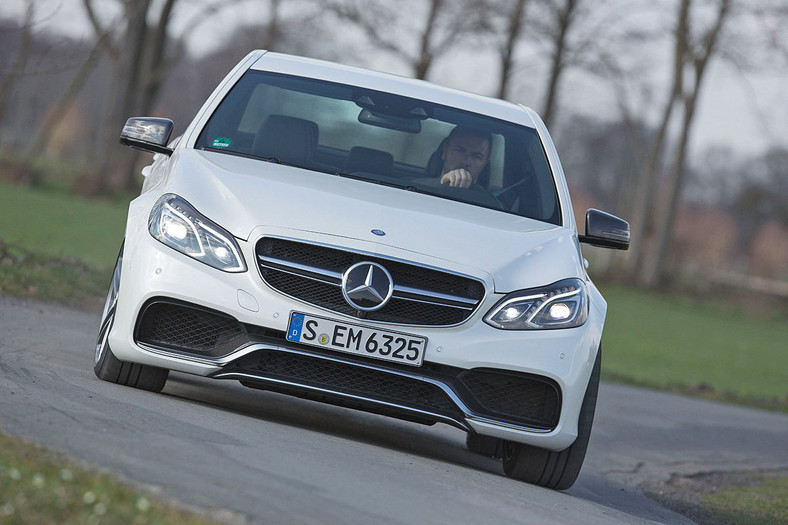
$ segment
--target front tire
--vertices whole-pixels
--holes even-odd
[[[121,272],[123,257],[123,246],[122,244],[115,266],[101,320],[94,356],[94,372],[99,379],[110,382],[154,392],[159,392],[164,388],[168,375],[168,370],[144,365],[119,361],[112,352],[108,341],[110,332],[114,322],[117,302],[119,294]]]
[[[574,484],[581,469],[585,456],[593,422],[598,391],[601,363],[601,347],[597,354],[592,372],[582,404],[578,422],[578,435],[574,443],[566,449],[558,452],[522,444],[506,442],[503,453],[503,466],[505,474],[509,477],[548,488],[559,490],[566,490]]]

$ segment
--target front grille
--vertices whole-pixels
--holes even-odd
[[[485,290],[483,283],[475,279],[403,262],[328,247],[269,237],[264,237],[257,243],[257,255],[262,278],[272,287],[280,292],[310,304],[350,316],[383,322],[404,324],[442,326],[458,324],[469,318],[483,298]],[[392,299],[381,309],[369,312],[358,311],[345,301],[341,289],[342,275],[351,265],[363,261],[375,262],[385,267],[391,275],[394,283],[394,293]]]
[[[557,425],[560,414],[560,395],[557,386],[543,379],[516,373],[486,369],[474,369],[460,373],[459,378],[477,406],[473,407],[482,414],[493,419],[503,419],[516,423],[539,428],[552,429]]]
[[[454,420],[463,421],[462,413],[443,390],[434,384],[415,379],[351,364],[312,356],[271,350],[262,350],[240,359],[230,367],[233,372],[246,372],[266,378],[278,379],[352,396],[358,396],[363,398],[442,415]]]
[[[238,340],[246,335],[245,327],[232,317],[206,309],[165,301],[149,303],[142,311],[136,332],[136,341],[153,346],[168,348],[202,354],[209,354],[226,345]]]

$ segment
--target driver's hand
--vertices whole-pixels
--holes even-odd
[[[469,188],[473,181],[470,172],[465,169],[455,169],[442,175],[440,182],[442,184],[448,183],[451,187],[464,188]]]

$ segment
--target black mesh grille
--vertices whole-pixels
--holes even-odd
[[[260,269],[263,279],[274,288],[286,294],[312,304],[345,314],[383,322],[423,325],[448,325],[457,324],[467,319],[484,296],[484,287],[481,282],[465,277],[405,263],[326,247],[273,238],[262,238],[257,246],[257,253],[263,256],[331,271],[340,274],[353,264],[363,261],[377,262],[386,268],[397,285],[434,293],[457,296],[476,301],[469,310],[446,304],[432,304],[395,297],[381,309],[360,314],[344,300],[339,286],[318,281],[261,265]]]
[[[504,419],[531,426],[552,429],[557,425],[560,413],[560,397],[557,388],[549,382],[517,374],[479,369],[475,369],[459,374],[460,380],[480,407],[482,413],[487,413],[494,419]]]
[[[235,364],[240,369],[263,377],[287,380],[344,394],[354,395],[438,414],[461,420],[462,414],[442,389],[430,383],[385,372],[319,358],[270,350],[264,350],[241,359]]]
[[[207,353],[245,334],[245,328],[234,318],[214,312],[183,305],[166,302],[154,302],[145,308],[138,326],[136,337],[138,341],[147,344],[185,350],[190,352]]]
[[[393,364],[375,363],[380,367],[392,368],[392,372],[371,369],[353,364],[354,356],[347,357],[341,362],[312,355],[296,354],[267,348],[241,358],[224,368],[222,372],[245,371],[259,377],[288,380],[293,383],[323,388],[331,391],[439,414],[459,422],[463,421],[464,415],[442,388],[423,380],[393,373],[400,368]],[[552,429],[557,425],[560,414],[561,399],[559,387],[547,378],[495,369],[462,369],[427,363],[417,371],[419,375],[440,381],[452,390],[475,415],[535,428]],[[154,299],[143,308],[136,332],[136,340],[153,346],[215,357],[227,354],[253,341],[272,340],[275,344],[284,343],[282,333],[242,324],[230,316],[200,307],[163,299]],[[401,372],[412,373],[411,368],[403,366]]]
[[[355,310],[345,301],[339,287],[329,284],[305,278],[281,271],[272,270],[267,268],[261,268],[264,279],[274,288],[306,302],[319,305],[329,309],[350,315],[354,314]]]

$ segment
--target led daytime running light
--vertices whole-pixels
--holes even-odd
[[[541,303],[537,303],[537,307],[533,313],[527,320],[528,322],[532,322],[535,317],[541,313],[545,306],[559,299],[567,297],[576,297],[580,292],[580,290],[575,288],[568,288],[563,290],[558,290],[553,293],[544,294],[544,298]]]
[[[486,323],[496,328],[506,330],[529,330],[571,328],[583,325],[588,318],[588,300],[585,282],[576,278],[570,278],[542,288],[526,290],[510,293],[490,310],[484,318]]]
[[[246,272],[246,265],[237,243],[230,233],[200,214],[186,201],[174,194],[166,194],[160,198],[154,206],[149,219],[149,231],[154,238],[173,249],[205,264],[226,272]]]

